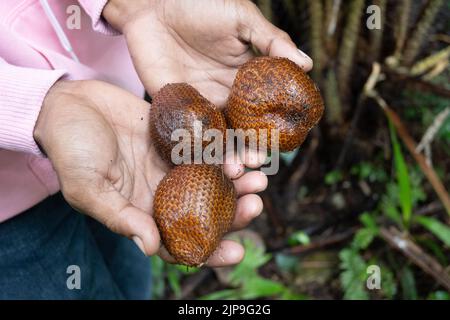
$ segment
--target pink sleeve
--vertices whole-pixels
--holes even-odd
[[[109,0],[79,0],[79,3],[91,18],[92,22],[92,26],[94,30],[107,35],[119,35],[120,33],[109,25],[106,20],[102,16],[102,12],[104,7]]]
[[[42,103],[48,91],[55,82],[64,74],[64,70],[48,70],[27,68],[19,67],[8,64],[0,57],[0,149],[5,149],[14,151],[27,152],[42,156],[42,154],[33,137],[34,127],[40,111]]]

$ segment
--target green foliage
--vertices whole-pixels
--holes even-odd
[[[366,249],[372,242],[376,235],[371,229],[365,228],[361,228],[356,232],[354,237],[352,241],[352,247],[356,249]]]
[[[400,198],[399,184],[395,182],[390,182],[386,184],[386,193],[382,196],[379,209],[384,214],[389,218],[394,221],[397,225],[403,228],[403,221],[402,216],[399,210],[401,201]],[[416,206],[418,202],[426,200],[426,195],[424,191],[422,186],[423,176],[421,172],[417,167],[412,167],[413,170],[409,170],[409,177],[411,192],[411,197],[412,207]]]
[[[163,298],[165,294],[167,289],[169,289],[173,293],[176,298],[179,298],[181,293],[181,286],[180,282],[183,275],[190,274],[197,272],[200,269],[178,265],[169,264],[165,262],[157,256],[151,256],[152,270],[152,290],[153,298],[158,299]]]
[[[397,286],[394,274],[393,273],[386,265],[381,264],[381,292],[384,297],[392,300],[397,292]]]
[[[360,220],[365,227],[361,228],[356,232],[351,244],[351,246],[354,250],[358,250],[365,249],[371,244],[373,240],[376,236],[378,232],[378,228],[375,220],[371,214],[365,212],[360,216]]]
[[[340,275],[340,280],[344,293],[344,298],[351,300],[365,300],[369,299],[369,294],[365,288],[367,273],[366,275],[367,266],[365,261],[360,255],[357,250],[347,248],[342,250],[339,254],[340,261],[340,267],[342,271]]]
[[[447,107],[448,107],[448,98],[443,97],[430,93],[418,91],[405,91],[405,95],[408,99],[407,100],[410,105],[405,110],[406,119],[414,121],[418,121],[421,123],[423,128],[428,128],[432,123],[436,115]],[[447,118],[436,135],[435,140],[436,142],[443,142],[439,145],[450,154],[450,117]],[[434,80],[441,85],[448,85],[448,78],[443,74]]]
[[[400,206],[402,210],[402,217],[405,228],[409,228],[412,211],[412,205],[411,185],[407,166],[402,153],[400,144],[398,141],[395,129],[390,120],[389,121],[389,126],[394,157],[395,166],[397,182],[399,191]]]
[[[163,297],[164,295],[165,289],[164,268],[165,262],[162,260],[157,256],[152,256],[151,258],[152,274],[152,295],[154,299],[159,299]]]
[[[418,298],[415,280],[414,275],[412,271],[409,267],[405,267],[402,271],[401,276],[402,298],[406,300],[415,300]]]
[[[333,185],[343,180],[343,175],[342,171],[338,170],[333,170],[326,174],[325,179],[325,184],[329,185]]]
[[[361,300],[369,299],[369,293],[366,289],[366,281],[368,276],[367,271],[368,266],[374,264],[380,266],[381,274],[381,289],[380,293],[385,297],[390,299],[394,297],[397,291],[397,287],[394,275],[388,267],[377,261],[372,261],[366,262],[359,252],[368,248],[378,234],[378,227],[373,214],[365,212],[360,217],[363,227],[357,231],[352,241],[350,246],[342,250],[339,255],[341,262],[340,267],[342,271],[340,275],[340,280],[344,293],[344,299]]]
[[[267,263],[273,257],[269,254],[265,253],[263,249],[254,245],[251,241],[244,240],[244,246],[246,250],[245,256],[242,262],[236,266],[230,275],[230,283],[235,289],[228,289],[215,292],[202,297],[201,299],[211,300],[218,299],[247,299],[268,298],[291,299],[304,299],[304,296],[293,293],[288,287],[279,282],[261,277],[258,272],[259,268]]]
[[[339,255],[341,263],[340,264],[341,271],[340,278],[341,286],[344,292],[344,299],[353,300],[368,300],[370,297],[369,291],[366,289],[366,285],[369,274],[367,272],[369,265],[376,265],[380,266],[381,278],[381,288],[373,293],[379,294],[386,298],[391,299],[395,296],[397,289],[395,278],[391,270],[386,266],[377,261],[366,262],[357,249],[353,248],[342,249]]]
[[[448,259],[443,249],[442,243],[438,243],[433,239],[426,237],[428,238],[418,238],[419,244],[430,250],[432,253],[442,265],[448,265]]]
[[[372,163],[363,161],[356,164],[351,167],[350,172],[352,175],[357,176],[359,180],[365,180],[369,182],[386,182],[388,177],[383,167],[376,166]]]
[[[303,231],[298,231],[293,233],[289,236],[288,243],[290,246],[301,245],[306,245],[310,243],[310,239],[308,235]]]
[[[450,247],[450,227],[442,223],[436,219],[432,217],[421,216],[417,216],[416,218],[415,216],[415,222],[416,221],[431,232],[447,246]]]
[[[435,291],[429,295],[427,299],[430,300],[450,300],[450,293],[443,291]]]

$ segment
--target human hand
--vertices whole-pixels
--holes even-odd
[[[246,0],[141,0],[137,1],[110,0],[103,10],[103,15],[109,23],[122,32],[126,38],[130,53],[137,71],[148,92],[152,95],[167,83],[187,82],[195,87],[203,96],[222,108],[225,104],[238,67],[254,55],[250,45],[254,45],[263,55],[287,57],[308,71],[312,68],[312,60],[298,49],[287,34],[267,21],[254,4]]]
[[[169,168],[158,156],[149,137],[149,104],[143,100],[122,89],[100,81],[58,81],[49,91],[44,101],[33,135],[51,161],[57,173],[63,195],[71,206],[101,222],[113,231],[134,240],[145,254],[150,255],[158,252],[164,259],[172,261],[165,250],[160,250],[160,237],[155,223],[151,216],[153,198],[156,187]],[[254,193],[264,190],[267,184],[267,178],[259,172],[244,173],[242,164],[236,163],[223,166],[225,174],[233,179],[239,197],[234,224],[234,228],[242,228],[262,211],[262,200]],[[208,262],[208,266],[220,266],[238,263],[243,257],[243,248],[239,244],[225,239]]]

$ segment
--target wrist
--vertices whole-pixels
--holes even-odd
[[[44,154],[48,154],[48,147],[51,143],[49,141],[52,135],[52,116],[54,119],[54,109],[62,109],[57,106],[63,107],[67,103],[68,95],[77,95],[78,89],[76,88],[80,85],[80,81],[75,81],[59,80],[49,89],[43,101],[33,132],[33,137],[41,150]]]
[[[133,21],[138,17],[144,15],[153,10],[157,1],[155,0],[135,0],[131,1],[127,0],[109,0],[105,6],[102,13],[103,16],[110,25],[115,29],[123,33],[125,29],[126,24]]]

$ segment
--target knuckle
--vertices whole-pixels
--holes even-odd
[[[291,41],[291,38],[288,33],[283,30],[279,29],[277,33],[277,36],[282,39],[285,40]]]

